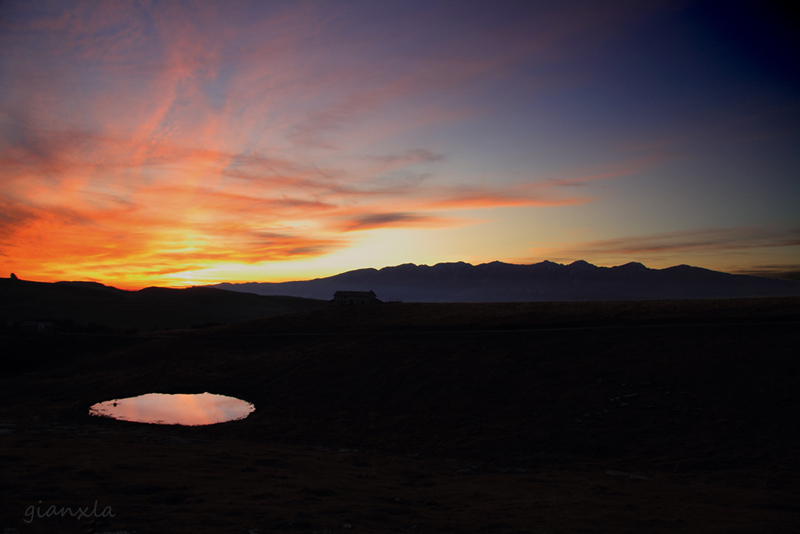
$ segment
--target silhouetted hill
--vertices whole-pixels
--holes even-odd
[[[285,296],[268,297],[207,287],[179,289],[150,287],[137,291],[127,291],[93,282],[66,282],[46,283],[0,278],[0,327],[7,328],[22,321],[56,321],[63,330],[85,331],[87,326],[101,327],[106,330],[143,330],[187,328],[215,323],[230,323],[279,314],[315,309],[326,306],[328,302]]]
[[[361,269],[315,280],[277,283],[216,284],[218,288],[264,295],[291,295],[309,298],[330,299],[336,290],[374,291],[382,301],[399,300],[410,302],[497,302],[582,301],[796,296],[800,295],[800,282],[745,275],[736,275],[683,265],[662,269],[650,269],[639,263],[631,263],[611,268],[595,266],[584,261],[579,261],[566,265],[546,261],[528,266],[496,262],[474,266],[463,262],[437,264],[433,266],[407,264],[379,269]]]

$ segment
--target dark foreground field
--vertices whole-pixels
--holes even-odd
[[[800,532],[799,394],[800,298],[759,300],[501,304],[389,304],[363,309],[327,309],[163,336],[62,336],[51,339],[5,338],[0,396],[0,532],[126,532],[149,533],[204,532],[476,532],[499,533]],[[88,416],[88,407],[96,402],[153,392],[198,393],[206,391],[239,397],[255,404],[257,410],[246,420],[204,427],[155,426]],[[94,507],[102,518],[39,517],[51,507]]]

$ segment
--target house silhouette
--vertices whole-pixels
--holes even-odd
[[[329,302],[334,306],[363,305],[372,305],[381,303],[381,301],[376,298],[376,294],[371,290],[369,291],[336,291],[333,300]]]

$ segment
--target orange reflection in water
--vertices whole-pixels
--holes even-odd
[[[254,405],[239,399],[205,392],[201,394],[168,394],[152,393],[130,398],[112,400],[98,403],[90,407],[90,415],[111,417],[119,420],[157,424],[198,426],[243,419],[256,409]]]

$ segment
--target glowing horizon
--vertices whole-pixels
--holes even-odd
[[[778,15],[754,3],[720,14],[712,1],[678,3],[491,3],[408,2],[179,4],[35,3],[9,2],[0,7],[0,275],[40,281],[91,280],[126,289],[158,285],[178,287],[226,282],[306,280],[361,268],[460,261],[525,263],[586,261],[603,267],[636,261],[657,269],[685,263],[728,272],[800,270],[800,159],[797,155],[800,115],[796,52],[782,41],[788,34]]]

